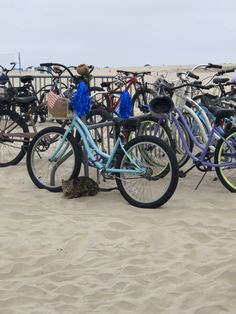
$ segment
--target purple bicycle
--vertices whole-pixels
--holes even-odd
[[[218,178],[227,189],[232,192],[236,192],[236,127],[231,128],[228,132],[223,133],[220,124],[222,119],[235,115],[235,109],[227,109],[216,107],[214,112],[216,117],[211,130],[208,140],[205,144],[201,144],[194,135],[186,119],[181,111],[177,108],[175,106],[171,98],[167,96],[160,96],[153,99],[150,103],[150,110],[153,115],[159,117],[161,121],[163,118],[166,119],[167,113],[171,116],[172,122],[175,126],[182,143],[182,145],[186,153],[193,162],[193,165],[188,170],[179,172],[179,177],[184,177],[192,169],[196,167],[201,171],[205,172],[203,178],[207,172],[213,168],[215,168]],[[184,134],[181,124],[183,124],[190,138],[194,144],[199,150],[198,154],[194,154],[189,147]],[[218,139],[217,144],[211,145],[217,136]],[[158,130],[158,123],[156,127]],[[201,180],[198,185],[201,183]]]

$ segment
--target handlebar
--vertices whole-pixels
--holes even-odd
[[[73,79],[74,77],[74,76],[70,69],[64,65],[62,64],[56,63],[52,63],[52,62],[50,63],[40,63],[40,66],[43,67],[47,67],[52,68],[53,66],[60,67],[61,67],[65,70],[63,71],[61,72],[67,71]]]
[[[220,76],[224,74],[234,72],[236,70],[235,66],[234,68],[232,68],[224,70],[217,72],[216,76]]]
[[[87,66],[89,67],[89,74],[92,73],[93,69],[94,71],[94,66],[92,65]]]
[[[205,67],[208,68],[217,68],[222,69],[222,65],[213,64],[211,63],[207,63],[209,64]]]
[[[146,75],[150,75],[151,73],[151,71],[136,72],[129,71],[123,70],[117,70],[118,73],[122,73],[128,76],[130,74],[135,75],[133,76]]]
[[[13,66],[9,69],[5,68],[1,65],[0,66],[0,67],[5,73],[6,71],[6,75],[7,74],[15,68],[16,64],[15,62],[12,62],[9,64]]]
[[[170,89],[174,91],[175,90],[188,86],[197,88],[198,89],[205,89],[207,90],[215,87],[215,85],[211,84],[213,85],[208,85],[196,84],[187,83],[185,84],[173,87],[170,87]]]
[[[200,76],[196,75],[190,71],[187,72],[187,76],[188,76],[194,79],[198,80],[200,78],[198,77]]]

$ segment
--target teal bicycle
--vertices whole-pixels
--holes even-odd
[[[82,162],[87,158],[89,165],[98,169],[100,175],[107,179],[111,179],[116,180],[117,186],[123,197],[132,205],[143,208],[155,208],[159,207],[168,201],[173,194],[177,186],[178,180],[178,167],[176,158],[172,149],[162,140],[153,136],[147,135],[139,136],[128,142],[120,131],[121,128],[133,130],[140,125],[140,120],[136,118],[126,119],[117,118],[110,122],[105,122],[105,124],[113,123],[113,127],[116,135],[116,141],[110,153],[105,152],[97,146],[87,126],[82,120],[76,109],[70,124],[64,129],[60,127],[49,127],[42,130],[33,138],[27,153],[27,168],[31,179],[37,187],[46,189],[53,192],[58,192],[62,190],[62,180],[67,180],[72,179],[78,176],[80,172]]]
[[[46,189],[53,192],[58,192],[62,190],[62,179],[67,180],[75,177],[79,175],[83,158],[83,152],[87,152],[89,163],[98,169],[101,175],[108,179],[112,179],[116,180],[117,186],[123,197],[132,205],[143,208],[155,208],[159,207],[168,201],[173,194],[177,186],[178,180],[178,167],[175,155],[171,148],[163,141],[160,139],[149,135],[139,136],[127,143],[123,143],[122,135],[118,136],[110,155],[100,150],[95,143],[87,127],[79,117],[75,116],[66,130],[59,127],[49,127],[42,130],[33,138],[27,153],[27,168],[31,179],[37,187]],[[135,128],[139,122],[134,119],[121,119],[114,124],[117,129],[122,126]],[[71,134],[75,134],[74,129],[79,133],[80,141]]]

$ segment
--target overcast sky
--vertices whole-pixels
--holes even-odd
[[[236,63],[236,0],[5,0],[0,0],[0,16],[1,30],[0,53],[0,64],[6,62],[13,57],[17,58],[17,53],[20,52],[23,67],[37,65],[41,62],[57,62],[72,65],[82,63],[93,64],[98,67],[111,66],[142,66],[147,63],[152,65],[183,64],[192,64],[209,62],[220,63]]]

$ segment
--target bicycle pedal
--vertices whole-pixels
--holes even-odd
[[[184,171],[180,170],[179,173],[179,177],[182,178],[186,177],[186,173]]]

